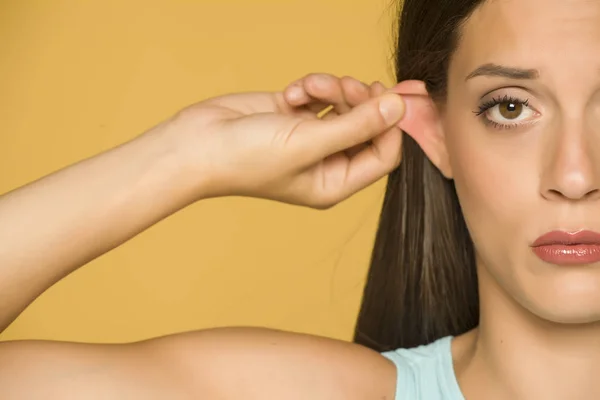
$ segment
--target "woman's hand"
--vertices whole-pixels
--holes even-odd
[[[235,195],[263,198],[321,209],[330,207],[389,174],[400,162],[402,132],[397,125],[404,113],[404,103],[399,95],[389,92],[379,81],[369,86],[352,78],[339,78],[325,74],[311,74],[289,85],[284,91],[274,93],[264,92],[231,94],[209,99],[193,105],[181,111],[166,124],[168,135],[175,139],[179,155],[184,162],[188,171],[209,176],[209,187],[203,187],[201,195],[207,197]],[[331,110],[321,118],[322,112],[331,106]]]
[[[125,143],[55,172],[0,196],[0,305],[0,333],[32,301],[49,287],[78,268],[125,242],[159,221],[202,198],[231,195],[253,196],[318,208],[330,207],[384,176],[397,166],[400,158],[401,127],[410,129],[410,121],[424,120],[413,105],[406,107],[398,94],[383,94],[386,90],[380,83],[368,87],[350,78],[338,79],[324,74],[309,76],[290,85],[284,92],[235,94],[209,99],[189,107]],[[330,104],[334,109],[321,120],[317,115]],[[393,89],[403,94],[407,91],[398,85]],[[405,111],[407,117],[399,121]]]

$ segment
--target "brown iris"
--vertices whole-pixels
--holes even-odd
[[[523,104],[512,102],[504,102],[499,105],[499,109],[500,113],[504,118],[509,119],[514,119],[520,116],[522,112],[523,108]]]

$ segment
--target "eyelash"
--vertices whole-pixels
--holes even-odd
[[[493,98],[485,102],[480,105],[478,111],[474,111],[477,117],[481,117],[483,123],[489,126],[490,125],[497,129],[510,129],[518,127],[523,125],[522,123],[520,124],[516,123],[512,124],[501,124],[491,120],[487,118],[484,114],[489,110],[497,105],[505,103],[512,103],[522,105],[528,108],[529,100],[523,100],[512,96],[504,95],[506,96]]]

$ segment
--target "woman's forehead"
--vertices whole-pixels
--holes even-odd
[[[472,14],[462,27],[459,45],[453,59],[454,73],[466,76],[483,63],[508,64],[514,67],[540,70],[542,75],[552,69],[569,67],[576,64],[591,63],[593,68],[600,71],[600,0],[487,0]]]

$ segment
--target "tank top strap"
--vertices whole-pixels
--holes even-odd
[[[451,347],[453,337],[449,336],[440,339],[430,344],[408,349],[399,349],[381,354],[392,361],[396,367],[397,375],[395,400],[465,400],[462,394],[454,372]]]

